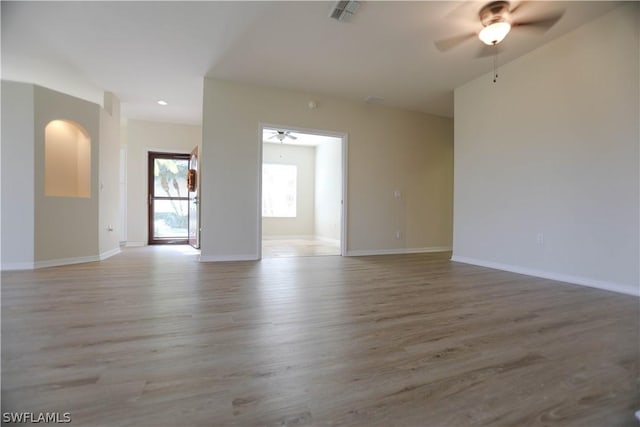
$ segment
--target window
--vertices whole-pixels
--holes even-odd
[[[277,164],[268,164],[264,163],[262,170],[262,217],[296,217],[297,166],[293,165]]]

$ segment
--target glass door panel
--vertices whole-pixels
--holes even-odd
[[[188,236],[188,201],[182,200],[154,200],[153,210],[154,214],[153,222],[154,228],[154,239],[171,238],[179,238],[186,239]]]
[[[149,244],[186,243],[188,238],[188,198],[187,177],[189,162],[189,154],[159,153],[149,152]]]

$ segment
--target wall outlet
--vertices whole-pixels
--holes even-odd
[[[538,245],[543,245],[544,243],[544,237],[543,233],[538,233],[536,237],[536,241]]]
[[[401,198],[402,194],[400,190],[395,190],[394,193],[393,192],[395,198]]]
[[[398,232],[397,230],[395,234],[396,238],[397,239],[401,239],[402,237],[402,232],[398,230]]]

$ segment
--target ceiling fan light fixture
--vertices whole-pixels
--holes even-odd
[[[488,45],[495,45],[499,43],[504,39],[511,29],[511,25],[507,22],[502,21],[500,22],[495,22],[483,28],[478,35],[479,39],[484,43]]]

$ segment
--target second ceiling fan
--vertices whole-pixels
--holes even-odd
[[[271,132],[275,132],[267,139],[274,139],[274,138],[282,142],[287,138],[291,139],[292,140],[297,140],[296,136],[292,135],[290,131],[286,131],[274,130]]]

